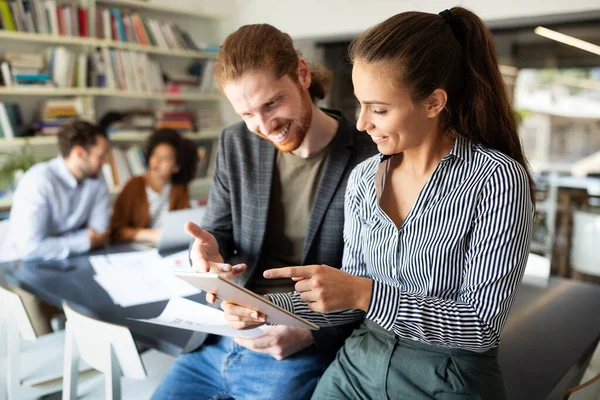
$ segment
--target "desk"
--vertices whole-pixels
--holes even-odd
[[[108,322],[127,326],[131,331],[135,339],[149,346],[175,356],[179,355],[191,335],[190,331],[160,326],[131,320],[126,318],[152,318],[158,316],[166,305],[168,301],[163,301],[124,308],[113,303],[110,297],[93,278],[95,272],[86,255],[74,257],[64,261],[70,266],[67,272],[49,268],[58,262],[43,263],[39,262],[16,262],[0,263],[0,272],[8,283],[21,288],[37,296],[41,299],[57,307],[62,308],[62,299],[67,300],[73,308],[83,313]],[[112,252],[134,251],[130,245],[118,245],[107,251],[93,253],[89,255]],[[187,298],[200,302],[204,302],[204,295],[199,294]]]
[[[499,351],[499,359],[510,399],[536,400],[556,397],[564,385],[569,386],[575,375],[572,368],[590,356],[600,336],[600,286],[559,278],[551,278],[547,286],[525,284],[521,286],[503,334]],[[173,355],[179,354],[191,335],[188,331],[131,321],[125,318],[155,318],[166,306],[166,301],[124,308],[113,304],[106,292],[93,279],[94,270],[84,255],[67,261],[76,268],[66,272],[42,268],[36,263],[0,263],[0,271],[10,283],[31,292],[47,302],[60,307],[62,299],[66,299],[73,307],[103,320],[128,326],[136,339]],[[189,298],[198,301],[203,300],[204,295],[197,295]]]

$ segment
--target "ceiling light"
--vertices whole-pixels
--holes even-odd
[[[534,32],[539,35],[560,42],[595,54],[600,55],[600,46],[591,43],[586,41],[545,28],[541,26],[535,28]]]

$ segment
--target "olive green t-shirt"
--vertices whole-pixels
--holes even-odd
[[[309,223],[311,212],[328,151],[328,146],[321,151],[307,158],[303,158],[289,153],[278,152],[276,158],[276,165],[274,169],[265,239],[261,257],[256,271],[248,284],[248,288],[260,294],[294,291],[294,282],[290,279],[283,279],[269,280],[263,278],[263,273],[266,269],[288,266],[301,265],[305,238]]]

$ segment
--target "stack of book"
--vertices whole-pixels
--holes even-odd
[[[37,131],[43,135],[48,135],[57,134],[62,126],[71,122],[76,119],[83,119],[86,113],[83,102],[81,98],[76,98],[74,99],[55,99],[46,101],[42,108],[42,120],[37,126]]]
[[[0,64],[0,70],[3,85],[7,87],[25,87],[54,87],[67,88],[76,87],[83,88],[91,86],[89,70],[91,67],[88,56],[84,53],[75,53],[63,47],[48,48],[45,54],[33,53],[10,52],[3,54],[3,60]]]
[[[85,37],[88,37],[87,18],[87,9],[74,3],[57,5],[56,0],[0,0],[0,28],[4,30],[53,35]]]
[[[48,68],[49,72],[52,77],[52,81],[55,86],[63,88],[75,87],[80,88],[84,88],[92,86],[94,82],[91,82],[90,71],[92,67],[90,64],[90,57],[84,53],[75,53],[63,47],[59,47],[48,50],[47,54],[48,58]]]
[[[96,74],[95,81],[98,87],[102,87],[110,89],[117,89],[136,92],[161,92],[165,90],[165,85],[162,76],[160,65],[146,54],[137,52],[105,48],[97,49],[95,56],[94,73]]]
[[[45,86],[50,82],[51,78],[46,69],[46,63],[42,54],[37,54],[17,52],[8,52],[3,55],[3,60],[0,66],[0,71],[2,75],[2,79],[5,87],[18,86]]]
[[[187,32],[184,31],[175,24],[162,22],[152,18],[146,18],[137,13],[125,9],[96,7],[96,35],[98,39],[102,39],[122,42],[126,42],[169,49],[191,50],[200,51],[205,45],[198,46]]]
[[[194,124],[192,118],[192,112],[184,110],[176,111],[178,110],[156,110],[156,129],[164,128],[168,128],[177,130],[181,132],[186,132],[194,130]]]
[[[219,104],[211,104],[207,103],[207,104],[200,108],[196,110],[195,117],[196,125],[196,129],[199,130],[211,128],[222,127],[223,125],[223,120],[221,115],[220,108]]]

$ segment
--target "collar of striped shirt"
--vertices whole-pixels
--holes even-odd
[[[473,143],[467,138],[461,135],[456,135],[454,144],[451,150],[442,160],[443,161],[449,159],[450,157],[454,157],[470,162],[473,157]],[[386,160],[393,155],[386,155],[379,153],[379,161],[381,162]]]

